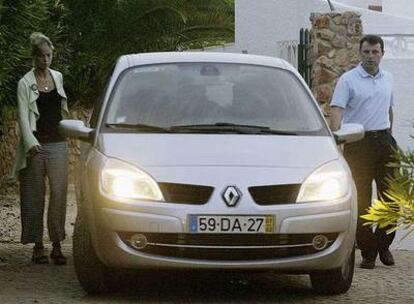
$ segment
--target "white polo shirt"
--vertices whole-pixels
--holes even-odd
[[[342,75],[337,82],[333,96],[330,105],[339,107],[344,109],[343,118],[342,123],[358,123],[364,126],[365,131],[383,130],[390,128],[389,110],[394,104],[393,95],[393,78],[390,73],[379,69],[379,72],[374,76],[365,71],[360,63],[358,66]]]

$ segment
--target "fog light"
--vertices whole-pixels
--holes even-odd
[[[147,244],[147,238],[142,234],[135,234],[131,236],[130,241],[131,246],[139,250],[145,248]]]
[[[326,248],[328,244],[328,238],[326,236],[322,235],[317,235],[313,238],[312,242],[312,246],[313,244],[314,249],[318,250],[322,250]]]

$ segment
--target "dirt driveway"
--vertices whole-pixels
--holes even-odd
[[[76,209],[73,191],[69,191],[69,198],[67,228],[68,238],[63,245],[63,249],[69,258],[69,264],[65,266],[45,265],[34,265],[30,263],[31,246],[18,244],[20,234],[19,211],[15,195],[0,196],[0,304],[13,303],[187,303],[307,303],[355,303],[410,304],[414,303],[414,251],[402,250],[394,250],[397,263],[396,267],[386,267],[380,264],[373,270],[356,269],[353,285],[346,295],[325,297],[317,296],[311,292],[308,276],[275,275],[271,273],[254,274],[238,273],[209,273],[197,274],[172,272],[156,273],[135,273],[133,278],[126,282],[125,287],[119,293],[108,296],[88,296],[82,289],[77,280],[73,267],[71,240]],[[359,252],[357,260],[359,263]]]

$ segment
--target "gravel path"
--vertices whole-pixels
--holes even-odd
[[[71,238],[76,210],[73,189],[69,193],[67,227],[68,237],[62,247],[69,259],[69,264],[65,266],[45,265],[33,265],[30,261],[32,246],[19,244],[20,226],[19,209],[14,195],[4,195],[0,197],[0,303],[134,303],[138,302],[147,303],[293,303],[297,304],[334,303],[388,304],[392,303],[405,304],[414,304],[414,251],[402,250],[394,250],[397,266],[387,267],[380,264],[373,270],[356,269],[353,285],[346,295],[323,297],[312,293],[308,276],[275,275],[271,273],[254,274],[224,273],[205,273],[199,274],[166,272],[158,273],[135,274],[134,279],[127,282],[126,286],[119,293],[107,296],[88,296],[79,285],[73,267]],[[361,260],[357,252],[357,264]]]

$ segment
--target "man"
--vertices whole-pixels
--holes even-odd
[[[344,150],[344,155],[351,169],[356,184],[358,195],[358,215],[365,214],[371,203],[372,191],[372,181],[375,180],[377,186],[378,194],[382,196],[387,187],[385,177],[392,174],[392,170],[385,165],[393,160],[394,149],[397,147],[396,142],[391,133],[393,118],[393,79],[391,74],[381,69],[379,65],[384,53],[384,43],[380,36],[366,35],[360,41],[360,54],[361,62],[358,66],[342,75],[338,81],[331,102],[331,127],[334,131],[340,128],[341,122],[348,123],[358,123],[364,126],[365,136],[363,140],[345,145]],[[370,227],[363,225],[364,221],[359,217],[356,238],[362,257],[361,268],[371,269],[375,268],[375,261],[378,253],[382,263],[386,265],[394,265],[394,260],[389,248],[396,233],[386,234],[387,228],[383,229],[377,228],[374,233]]]

